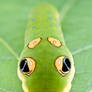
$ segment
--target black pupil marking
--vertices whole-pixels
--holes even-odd
[[[63,64],[62,71],[65,72],[69,71],[71,67],[71,64],[69,59],[68,58],[64,58],[63,60]]]
[[[29,69],[27,64],[27,60],[25,59],[23,59],[20,64],[20,68],[21,72],[29,72]]]

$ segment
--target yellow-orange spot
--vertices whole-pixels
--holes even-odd
[[[29,43],[28,46],[29,48],[33,48],[39,44],[41,40],[41,38],[38,38],[34,40]]]
[[[66,57],[64,56],[60,56],[62,57],[58,57],[55,62],[55,65],[59,73],[63,76],[67,73],[70,71],[67,72],[63,72],[62,70],[63,64],[63,59]]]
[[[30,58],[26,58],[27,60],[29,71],[28,75],[34,71],[35,67],[35,61],[34,60]]]
[[[25,74],[29,76],[34,70],[36,65],[34,60],[31,58],[24,58],[27,60],[27,64],[29,69],[29,72],[23,73],[19,70],[21,69],[18,67],[17,72],[19,78],[22,82],[22,87],[24,91],[25,92],[29,92],[28,89],[28,88],[25,83],[25,78],[23,74]],[[19,61],[18,66],[19,66],[20,62]],[[31,65],[30,63],[31,61]]]
[[[55,64],[56,67],[58,71],[62,69],[63,63],[63,61],[62,61],[64,57],[60,57],[56,59]]]
[[[61,42],[60,41],[50,37],[49,36],[48,40],[51,44],[57,47],[60,47],[61,46]]]

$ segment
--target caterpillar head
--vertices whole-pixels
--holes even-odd
[[[26,30],[25,41],[25,46],[21,55],[20,58],[18,65],[18,73],[19,77],[22,81],[22,86],[24,90],[24,92],[69,92],[69,91],[71,87],[71,82],[73,78],[74,74],[74,66],[73,59],[72,55],[69,50],[68,50],[64,41],[63,34],[61,30],[59,14],[56,9],[52,6],[47,4],[43,4],[38,6],[31,12],[30,18],[27,31]]]
[[[41,92],[45,89],[47,91],[53,92],[54,90],[58,90],[58,92],[69,92],[69,91],[71,87],[71,82],[73,78],[75,70],[74,67],[73,59],[71,54],[67,48],[65,44],[63,44],[58,40],[56,38],[52,38],[50,37],[44,40],[39,38],[33,40],[27,45],[25,47],[22,53],[18,66],[18,73],[19,77],[22,81],[22,86],[24,90],[24,92],[28,92],[37,91]],[[35,41],[35,45],[34,43]]]

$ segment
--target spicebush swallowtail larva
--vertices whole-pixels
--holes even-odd
[[[26,32],[25,33],[25,45],[20,57],[20,59],[18,65],[18,75],[21,81],[22,81],[22,85],[24,92],[70,92],[72,79],[73,79],[75,70],[74,65],[73,59],[72,55],[68,49],[64,41],[62,30],[60,24],[60,19],[58,11],[53,6],[46,4],[42,4],[40,5],[39,5],[32,10]]]

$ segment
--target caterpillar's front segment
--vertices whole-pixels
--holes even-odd
[[[57,11],[53,6],[46,4],[42,4],[33,9],[31,13],[27,29],[25,35],[25,45],[21,55],[20,58],[18,65],[18,75],[21,81],[22,81],[22,85],[24,92],[69,92],[71,87],[71,82],[73,78],[75,70],[74,68],[74,64],[72,56],[66,45],[64,41],[63,35],[60,23],[59,13]]]

